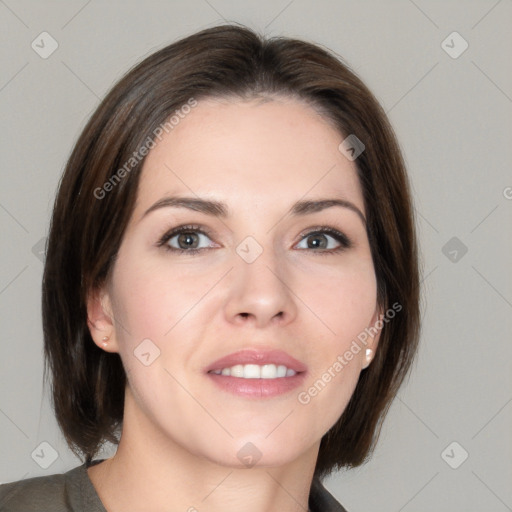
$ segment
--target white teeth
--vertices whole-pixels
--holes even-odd
[[[258,380],[261,376],[261,367],[257,365],[253,364],[243,365],[243,377],[247,379],[250,378],[258,378]]]
[[[279,365],[277,368],[277,377],[285,377],[286,375],[287,367],[283,365]]]
[[[275,364],[266,364],[268,365],[263,365],[261,368],[261,378],[276,378],[277,376],[277,368]]]
[[[267,364],[263,365],[249,364],[244,365],[238,365],[220,370],[214,370],[210,373],[227,376],[231,376],[248,379],[269,379],[289,377],[293,376],[297,373],[294,370],[290,369],[283,365]]]
[[[231,368],[231,376],[238,377],[243,377],[244,375],[244,369],[243,365],[236,365],[232,367]]]

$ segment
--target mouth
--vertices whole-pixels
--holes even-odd
[[[216,361],[205,369],[207,376],[222,390],[229,393],[248,398],[269,398],[288,393],[303,383],[307,369],[305,365],[285,352],[278,350],[255,350],[248,349],[231,354]]]
[[[294,370],[283,365],[278,365],[270,363],[272,364],[259,365],[255,364],[235,365],[231,367],[208,371],[211,373],[218,375],[230,376],[247,379],[271,379],[292,377],[298,373]]]

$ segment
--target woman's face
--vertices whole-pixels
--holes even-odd
[[[365,349],[379,337],[355,350],[354,339],[378,319],[375,273],[364,222],[365,210],[355,165],[337,149],[344,138],[309,107],[297,101],[282,99],[265,103],[203,100],[149,152],[143,167],[137,201],[103,297],[103,304],[113,322],[109,351],[120,353],[128,379],[127,397],[145,428],[194,454],[226,466],[260,465],[270,466],[286,464],[309,450],[317,450],[321,438],[344,411],[366,362]],[[314,206],[314,201],[337,200],[351,203],[352,207],[325,204]],[[170,233],[177,228],[189,225],[182,233]],[[344,355],[348,350],[353,354],[349,362]]]

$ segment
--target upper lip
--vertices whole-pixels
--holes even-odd
[[[283,365],[297,373],[306,371],[306,366],[301,362],[291,356],[287,353],[281,350],[244,349],[230,354],[217,360],[206,367],[205,371],[220,370],[237,365],[254,364],[261,365],[270,364]]]

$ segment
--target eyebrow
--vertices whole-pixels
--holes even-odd
[[[175,196],[169,196],[161,199],[156,202],[145,211],[140,220],[147,216],[151,212],[164,207],[185,208],[215,217],[226,218],[231,216],[229,208],[225,203],[218,201],[191,197]],[[360,209],[350,201],[344,199],[332,198],[327,199],[305,200],[300,200],[293,204],[288,213],[294,216],[301,216],[321,211],[333,207],[342,207],[357,213],[366,229],[366,219]]]

